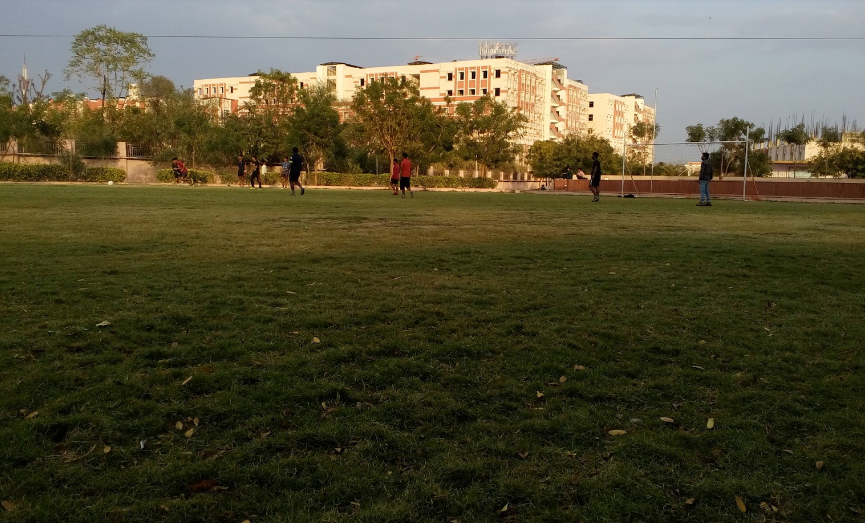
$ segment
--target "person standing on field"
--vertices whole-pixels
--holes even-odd
[[[238,187],[244,187],[245,185],[246,164],[242,155],[238,155],[237,169],[238,183]]]
[[[300,193],[302,197],[305,193],[305,189],[300,182],[300,178],[302,167],[304,161],[302,156],[300,155],[297,147],[293,147],[293,153],[289,160],[289,180],[291,188],[291,194],[295,196],[295,186],[300,187]]]
[[[283,161],[281,165],[281,173],[280,177],[281,187],[283,189],[287,188],[290,168],[290,164],[288,156],[284,156]]]
[[[590,178],[589,187],[594,196],[592,202],[599,202],[599,187],[601,176],[601,167],[599,159],[599,152],[592,152],[592,164]]]
[[[696,206],[711,206],[709,191],[709,184],[713,177],[713,169],[709,159],[709,154],[706,152],[702,152],[701,163],[699,178],[700,192],[700,201]]]
[[[400,164],[401,171],[400,182],[400,189],[402,192],[402,197],[405,198],[405,192],[407,188],[412,199],[413,197],[413,192],[411,188],[411,173],[412,165],[407,153],[402,152],[403,159]]]
[[[262,188],[261,181],[261,162],[254,155],[251,162],[252,172],[250,176],[250,183],[252,188],[255,188],[255,182],[257,178],[259,187],[260,190]]]
[[[398,159],[393,157],[392,172],[390,182],[391,189],[393,190],[393,195],[398,195],[399,192],[398,189],[400,178],[401,171],[401,167]]]

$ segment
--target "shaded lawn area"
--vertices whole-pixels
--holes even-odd
[[[387,191],[313,191],[291,198],[286,191],[172,187],[2,185],[0,191],[0,498],[9,505],[0,520],[91,522],[468,522],[861,521],[865,516],[865,390],[863,342],[865,338],[865,206],[851,205],[717,201],[711,209],[695,208],[693,200],[560,197],[556,195],[418,192],[414,199],[393,198]]]

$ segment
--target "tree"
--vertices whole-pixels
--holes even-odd
[[[636,161],[642,165],[643,175],[646,175],[646,165],[649,159],[650,155],[648,144],[652,142],[660,133],[660,125],[647,122],[639,122],[629,129],[629,137],[632,143],[628,148],[632,160]]]
[[[608,172],[620,169],[622,162],[622,156],[616,153],[609,140],[590,132],[584,135],[568,134],[561,142],[547,141],[536,141],[529,150],[528,157],[534,176],[544,178],[558,177],[564,167],[570,165],[574,170],[581,169],[587,173],[591,172],[592,153],[598,152],[602,168]]]
[[[801,123],[793,127],[785,130],[778,134],[778,138],[785,143],[792,145],[803,146],[810,142],[811,138],[806,132],[804,123]]]
[[[291,74],[277,69],[272,69],[267,73],[257,72],[258,79],[250,90],[250,101],[243,105],[246,112],[247,136],[250,141],[250,152],[263,158],[269,158],[273,160],[279,160],[287,151],[283,150],[285,127],[291,113],[297,104],[298,82]]]
[[[103,24],[82,31],[76,35],[70,48],[71,58],[64,72],[66,81],[76,76],[81,80],[88,79],[93,82],[87,87],[99,91],[104,108],[106,99],[125,96],[130,83],[143,81],[147,76],[144,66],[150,62],[155,56],[148,47],[146,37],[138,33],[122,32]]]
[[[457,147],[465,160],[476,160],[483,168],[496,167],[512,162],[515,158],[518,150],[513,141],[519,137],[528,119],[517,110],[497,101],[487,94],[472,103],[465,102],[458,104],[456,108],[457,130]]]
[[[367,85],[356,92],[351,104],[354,137],[364,137],[370,147],[387,153],[388,158],[395,158],[399,150],[407,148],[419,134],[418,127],[420,123],[416,121],[418,114],[417,106],[423,103],[418,87],[402,76],[401,78],[387,78],[380,81],[370,81]]]
[[[286,123],[288,127],[287,142],[283,148],[286,152],[290,150],[292,146],[299,146],[303,151],[308,167],[313,171],[329,150],[341,139],[342,127],[338,113],[334,107],[336,97],[332,89],[323,83],[309,88],[300,90],[299,95],[299,103],[293,107]]]
[[[757,131],[752,123],[737,117],[726,119],[721,119],[716,126],[705,127],[701,124],[686,126],[687,142],[722,142],[715,152],[710,153],[710,160],[720,176],[732,172],[743,172],[746,147],[745,143],[728,143],[732,142],[743,142],[757,137],[762,142],[766,131]],[[708,147],[700,145],[701,152],[707,152]]]
[[[552,140],[538,141],[534,143],[529,149],[527,157],[529,163],[534,177],[546,179],[559,177],[565,166],[563,159],[562,149],[559,143]]]

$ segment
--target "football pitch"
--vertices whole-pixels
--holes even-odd
[[[416,191],[415,199],[392,197],[388,191],[309,191],[302,198],[277,189],[31,185],[0,186],[0,522],[474,522],[863,521],[865,512],[865,205],[715,201],[713,208],[697,208],[693,199],[620,199],[604,194],[598,204],[584,196]]]

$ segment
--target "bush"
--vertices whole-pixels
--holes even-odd
[[[188,169],[188,177],[191,182],[201,184],[213,183],[217,176],[212,172],[195,169]],[[165,183],[174,183],[175,179],[174,174],[172,169],[159,169],[157,172],[157,181]]]
[[[0,181],[16,181],[20,182],[47,181],[68,181],[101,182],[111,181],[120,182],[126,180],[126,173],[123,169],[105,167],[87,168],[81,173],[70,172],[68,165],[58,164],[26,165],[9,163],[0,163]]]
[[[462,178],[454,176],[434,176],[423,175],[412,177],[412,183],[418,188],[478,188],[493,189],[497,188],[497,181],[489,178]],[[326,186],[367,187],[388,187],[390,183],[390,175],[353,174],[337,173],[318,173],[318,184]]]

